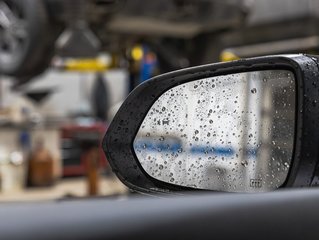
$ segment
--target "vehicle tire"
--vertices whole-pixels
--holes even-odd
[[[47,68],[54,53],[54,44],[56,39],[62,30],[62,27],[50,20],[46,6],[44,1],[38,0],[0,0],[0,13],[6,11],[12,11],[6,14],[11,17],[8,25],[0,21],[0,74],[13,76],[16,77],[31,76],[39,74]]]

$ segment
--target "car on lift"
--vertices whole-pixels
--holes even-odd
[[[163,69],[175,69],[186,65],[184,57],[180,59],[176,56],[177,61],[173,60],[172,48],[177,53],[180,40],[190,39],[202,32],[212,29],[216,30],[236,25],[240,22],[243,14],[242,4],[236,5],[237,1],[229,0],[224,2],[184,0],[168,1],[145,1],[136,0],[132,1],[118,0],[23,0],[0,0],[0,74],[14,77],[18,84],[27,82],[44,71],[50,66],[53,56],[72,58],[94,58],[101,52],[107,52],[113,55],[125,55],[128,48],[133,46],[136,42],[147,41],[158,53],[161,60]],[[210,14],[218,9],[218,15]],[[171,46],[168,51],[164,45]],[[218,22],[211,27],[211,22]],[[193,56],[195,51],[190,51]],[[182,49],[186,50],[186,44]]]
[[[0,74],[12,76],[20,83],[26,82],[42,72],[50,66],[53,56],[89,58],[95,57],[102,52],[107,52],[119,56],[126,56],[127,50],[137,43],[146,43],[157,55],[161,73],[189,66],[238,58],[270,54],[302,52],[315,53],[319,44],[317,27],[318,23],[317,2],[312,0],[297,0],[267,1],[229,0],[225,1],[205,0],[157,0],[151,1],[133,0],[127,1],[119,0],[0,0]]]

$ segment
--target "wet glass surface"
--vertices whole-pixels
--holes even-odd
[[[134,142],[134,150],[144,170],[151,176],[157,179],[168,183],[195,188],[234,192],[256,192],[273,190],[282,185],[286,180],[291,162],[293,147],[295,119],[295,81],[292,73],[285,70],[269,70],[257,72],[240,73],[202,79],[182,84],[167,91],[157,100],[149,111],[140,128]]]

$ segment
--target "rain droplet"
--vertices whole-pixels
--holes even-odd
[[[246,160],[242,160],[241,163],[242,166],[247,167],[248,166],[248,162]]]
[[[313,106],[316,106],[317,104],[317,100],[314,100],[312,103]]]
[[[251,91],[251,93],[255,94],[257,91],[257,89],[256,88],[252,88]]]

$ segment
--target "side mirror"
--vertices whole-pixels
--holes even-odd
[[[273,56],[200,66],[165,74],[154,78],[136,88],[123,104],[109,127],[103,142],[103,148],[113,170],[124,184],[136,191],[147,193],[181,191],[198,189],[228,192],[260,192],[271,191],[284,187],[299,187],[312,186],[318,183],[319,171],[317,164],[319,153],[319,136],[316,132],[319,121],[319,80],[318,60],[316,56],[296,55],[286,55],[284,56]]]

